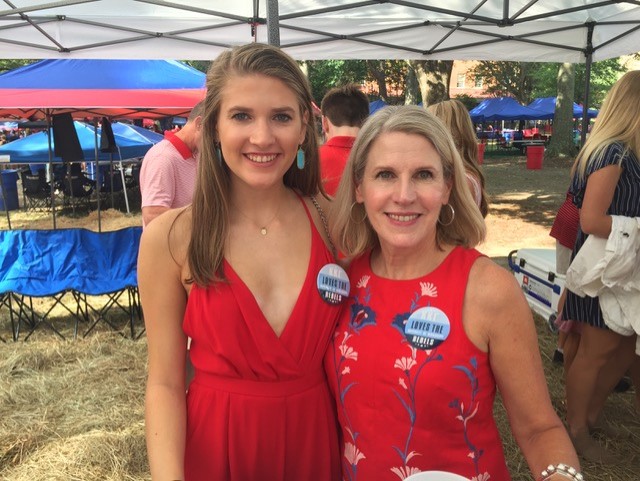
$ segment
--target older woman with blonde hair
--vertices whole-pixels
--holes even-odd
[[[349,266],[350,296],[325,359],[325,366],[336,401],[342,434],[343,480],[397,480],[427,470],[449,471],[476,480],[509,480],[502,444],[492,413],[496,386],[500,391],[516,438],[533,472],[539,480],[581,479],[576,453],[549,399],[531,312],[514,277],[473,248],[485,238],[485,224],[466,183],[464,166],[448,130],[436,117],[420,107],[404,106],[381,109],[366,122],[356,139],[332,209],[333,233],[342,251],[352,260]]]

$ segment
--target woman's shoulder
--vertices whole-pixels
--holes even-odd
[[[157,217],[145,227],[141,238],[142,247],[153,252],[159,259],[164,255],[170,255],[179,265],[183,265],[186,258],[191,232],[191,211],[190,206],[180,208],[168,210]]]
[[[501,266],[486,256],[479,256],[473,264],[470,272],[467,292],[483,309],[492,310],[499,309],[509,305],[516,298],[518,299],[523,298],[521,290],[514,275],[505,268]]]
[[[630,156],[636,157],[635,156],[634,152],[623,142],[614,139],[602,148],[602,154],[593,160],[591,171],[592,172],[611,165],[620,165],[624,159]]]

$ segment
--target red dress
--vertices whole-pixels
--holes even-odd
[[[304,285],[284,330],[278,338],[275,334],[250,291],[228,263],[224,263],[224,271],[229,281],[205,288],[194,285],[189,296],[183,329],[192,339],[190,352],[195,374],[187,396],[187,431],[185,455],[185,481],[298,481],[305,480],[334,481],[340,479],[340,465],[335,407],[326,382],[322,361],[335,327],[341,306],[331,305],[322,300],[316,288],[316,277],[320,269],[334,260],[316,229],[305,205],[312,231],[311,256]]]
[[[421,471],[436,470],[453,472],[476,481],[503,481],[510,480],[498,431],[493,416],[493,404],[496,390],[488,356],[473,345],[464,332],[462,322],[462,307],[470,268],[480,253],[457,246],[434,271],[423,277],[410,280],[391,280],[375,276],[370,267],[370,253],[355,260],[350,267],[351,295],[325,360],[330,385],[336,399],[342,432],[342,459],[343,479],[350,481],[398,480]]]

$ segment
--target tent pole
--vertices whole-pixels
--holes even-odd
[[[130,209],[126,187],[124,171],[121,154],[119,152],[120,161],[119,159],[119,164],[120,174],[123,190],[127,214],[131,214]]]
[[[588,111],[590,92],[590,79],[592,62],[593,46],[592,40],[595,24],[595,22],[588,22],[587,25],[588,30],[587,35],[587,44],[585,52],[585,92],[583,106],[581,140],[581,147],[585,144],[589,124]]]
[[[279,19],[278,0],[267,0],[267,18],[268,40],[268,44],[278,47],[280,46],[279,25]]]
[[[47,125],[48,153],[49,163],[48,162],[49,172],[50,189],[51,201],[51,205],[53,224],[53,229],[56,229],[55,195],[55,176],[53,162],[52,132],[52,124],[51,113],[48,111],[46,115]]]
[[[100,199],[102,180],[100,177],[99,155],[98,146],[99,145],[97,129],[98,129],[98,122],[97,117],[93,117],[94,131],[94,152],[95,166],[94,171],[95,189],[97,201],[98,232],[102,232],[101,229],[101,208]]]
[[[5,209],[8,225],[8,230],[12,230],[11,226],[10,215],[8,206],[6,193],[4,184],[4,180],[2,175],[0,175],[0,188],[2,191],[3,204]]]

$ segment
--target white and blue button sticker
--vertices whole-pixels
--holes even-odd
[[[344,269],[339,265],[331,263],[322,267],[317,276],[317,288],[323,300],[330,304],[336,305],[341,303],[344,299],[348,297],[350,290],[350,284],[348,276]]]
[[[411,314],[405,325],[405,337],[414,348],[430,350],[438,346],[448,338],[450,331],[450,322],[446,314],[438,308],[429,306],[418,309]]]

